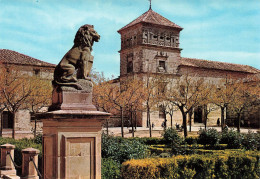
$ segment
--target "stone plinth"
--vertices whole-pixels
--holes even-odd
[[[58,111],[53,111],[39,115],[39,117],[43,119],[43,168],[44,178],[72,178],[101,179],[101,137],[102,121],[108,118],[111,114],[97,111],[75,110],[56,110]]]
[[[39,150],[32,148],[26,148],[28,149],[23,149],[22,152],[23,159],[22,162],[22,178],[25,179],[39,179],[39,177],[36,169],[34,165],[35,162],[36,167],[38,167],[38,155],[40,152]],[[33,162],[34,160],[34,163]]]
[[[52,98],[52,104],[49,108],[49,111],[60,110],[79,110],[96,111],[96,107],[92,104],[92,87],[93,85],[91,81],[79,79],[78,82],[83,88],[84,86],[84,90],[76,90],[75,88],[63,86],[61,87],[56,87],[53,89]]]
[[[14,158],[14,152],[15,146],[10,144],[3,144],[5,145],[1,145],[1,160],[0,173],[0,177],[3,177],[5,175],[11,175],[16,176],[16,172],[14,164],[13,164],[11,159],[9,155],[10,154],[13,160]]]

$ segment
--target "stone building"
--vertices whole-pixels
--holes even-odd
[[[40,78],[50,80],[50,84],[53,77],[53,73],[56,65],[45,62],[31,57],[11,50],[4,49],[0,49],[0,63],[5,64],[12,66],[17,69],[22,73],[20,74],[25,74],[31,76],[37,76]],[[27,110],[19,110],[16,114],[16,119],[15,128],[16,130],[17,138],[28,137],[32,136],[32,129],[34,129],[34,116],[30,114],[31,113]],[[11,137],[12,135],[13,122],[12,119],[10,111],[4,110],[1,115],[1,126],[3,137]],[[41,121],[38,121],[37,124],[38,131],[41,131],[41,127],[42,125]]]
[[[146,73],[157,73],[174,76],[181,76],[187,74],[191,76],[202,77],[206,80],[211,81],[219,81],[226,78],[228,76],[232,78],[245,78],[254,75],[259,74],[260,70],[257,69],[250,66],[213,61],[198,59],[181,57],[181,50],[179,41],[180,33],[183,29],[183,28],[174,23],[155,12],[150,8],[149,10],[125,26],[121,28],[118,32],[121,36],[120,63],[120,74],[119,81],[125,79],[123,78],[135,75],[143,79]],[[155,124],[156,127],[161,126],[163,119],[160,110],[151,114],[151,122]],[[203,110],[200,108],[194,109],[193,122],[202,123]],[[216,124],[218,118],[220,118],[220,110],[218,111],[213,111],[209,116],[209,120],[208,124]],[[174,124],[177,123],[182,124],[182,116],[180,112],[176,112],[174,116]],[[257,111],[258,117],[254,118],[252,122],[255,126],[259,125],[259,113],[260,109],[259,105],[255,111]],[[146,126],[146,113],[145,113],[138,119],[142,126]],[[250,121],[250,115],[248,115],[247,121]],[[170,121],[169,119],[167,125],[169,126]]]

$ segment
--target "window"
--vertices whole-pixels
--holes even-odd
[[[132,61],[128,61],[127,64],[127,73],[133,72],[133,62]]]
[[[165,61],[161,61],[160,59],[158,69],[159,72],[165,72],[166,68]]]
[[[34,74],[35,76],[39,76],[40,74],[40,69],[34,69]]]
[[[161,68],[165,69],[165,61],[159,61],[159,67],[163,67]]]
[[[160,105],[159,108],[159,118],[165,119],[165,114],[163,106]]]
[[[133,54],[131,53],[127,55],[127,73],[133,72]]]
[[[13,117],[11,116],[13,116],[11,112],[7,111],[3,111],[2,116],[2,118],[3,122],[2,122],[4,130],[5,129],[12,129],[13,127]]]

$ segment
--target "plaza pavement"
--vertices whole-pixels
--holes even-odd
[[[149,128],[143,127],[137,127],[136,131],[135,132],[135,136],[140,137],[148,137],[149,135]],[[116,136],[121,136],[121,127],[110,127],[109,130],[109,134]],[[161,137],[161,136],[163,132],[163,128],[161,127],[154,127],[152,131],[152,136],[155,137]],[[191,127],[191,131],[197,133],[200,129],[204,129],[204,125],[200,124],[195,124],[195,125]],[[258,132],[260,132],[260,129],[246,128],[243,127],[240,129],[241,133],[248,133],[249,130],[255,133]],[[128,130],[131,130],[131,127],[124,127],[124,131],[125,137],[132,137],[132,135],[130,131]],[[210,126],[206,129],[213,128],[220,132],[221,131],[221,127],[215,126]],[[237,130],[237,129],[233,127],[229,127],[229,129],[232,129]],[[103,130],[106,134],[106,128],[103,128]],[[189,125],[187,128],[189,132]]]

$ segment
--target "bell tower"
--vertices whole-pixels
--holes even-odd
[[[139,17],[122,28],[118,32],[121,36],[121,50],[119,51],[120,55],[120,77],[127,76],[133,74],[152,73],[175,74],[177,73],[177,68],[180,62],[180,58],[181,48],[179,48],[179,38],[180,32],[183,28],[174,23],[157,13],[152,10],[150,5],[150,9]]]

